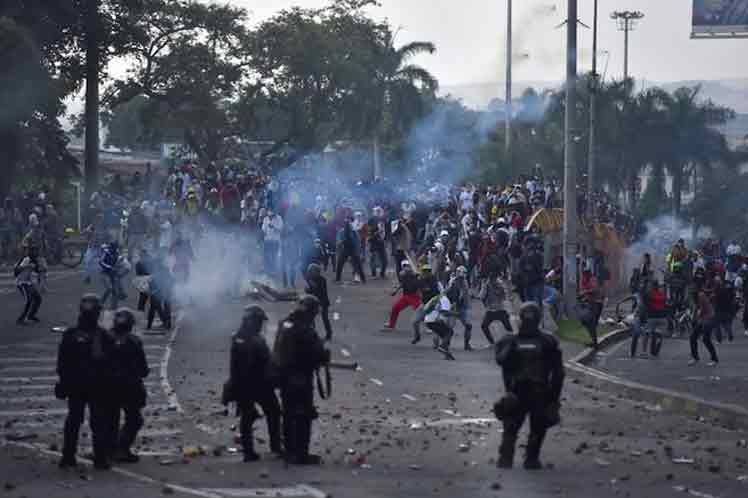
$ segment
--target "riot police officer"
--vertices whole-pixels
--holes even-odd
[[[144,382],[150,371],[148,365],[142,341],[132,333],[135,323],[135,314],[127,308],[120,308],[115,312],[112,331],[113,345],[110,363],[113,379],[113,391],[116,395],[113,417],[114,433],[116,445],[114,459],[119,462],[126,463],[134,463],[139,460],[138,455],[132,453],[131,448],[137,436],[138,431],[143,427],[144,421],[141,411],[146,404],[147,395]],[[121,429],[119,424],[120,416],[124,412],[124,424]]]
[[[309,453],[312,421],[318,417],[314,402],[314,384],[315,372],[330,361],[330,352],[324,346],[323,342],[314,329],[314,320],[320,309],[320,303],[316,297],[307,295],[301,298],[296,307],[288,317],[280,322],[274,346],[274,358],[279,371],[279,377],[283,409],[283,422],[286,461],[291,464],[321,464],[321,457]]]
[[[559,402],[565,373],[559,343],[553,336],[543,333],[538,329],[542,318],[540,306],[533,302],[526,302],[519,308],[519,335],[507,335],[496,346],[496,360],[502,370],[506,396],[495,405],[496,417],[503,421],[504,429],[499,454],[498,467],[503,468],[512,468],[518,433],[525,419],[529,414],[530,432],[526,449],[524,467],[529,470],[541,469],[542,465],[539,458],[541,448],[547,429],[559,422]]]
[[[271,362],[271,353],[263,335],[268,318],[264,310],[260,306],[252,305],[245,309],[240,328],[232,338],[230,364],[230,381],[233,400],[237,402],[240,419],[241,440],[245,462],[255,461],[260,458],[254,450],[253,423],[259,417],[254,404],[260,404],[267,423],[271,450],[274,454],[282,455],[281,440],[281,412],[279,403],[274,390],[274,368]]]
[[[80,427],[83,423],[86,405],[89,410],[89,420],[93,442],[94,464],[97,469],[110,469],[112,418],[111,381],[109,363],[111,348],[111,337],[98,324],[101,308],[99,297],[91,293],[82,296],[77,326],[65,330],[58,350],[57,367],[59,381],[55,387],[55,395],[60,399],[68,399],[68,412],[64,428],[63,456],[59,464],[61,468],[76,467],[76,454]]]

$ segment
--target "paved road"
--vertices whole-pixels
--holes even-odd
[[[735,444],[746,436],[700,421],[657,412],[655,408],[619,399],[569,381],[564,394],[564,424],[550,434],[544,456],[552,468],[532,474],[520,469],[498,472],[494,465],[500,429],[488,410],[499,394],[500,377],[488,350],[461,352],[461,337],[455,339],[457,361],[448,362],[430,348],[428,339],[412,347],[407,326],[412,315],[408,310],[401,317],[401,331],[380,332],[391,301],[385,284],[374,282],[366,286],[331,286],[331,296],[340,319],[334,321],[336,337],[331,346],[336,359],[360,362],[362,370],[354,373],[336,372],[333,399],[321,402],[313,446],[327,461],[322,468],[289,468],[266,455],[267,444],[258,445],[264,461],[250,465],[242,464],[234,441],[236,418],[222,415],[217,395],[227,374],[228,343],[246,300],[195,302],[182,310],[181,327],[170,352],[168,337],[146,338],[153,366],[171,353],[167,379],[175,389],[181,411],[167,409],[176,401],[160,388],[159,368],[149,380],[152,397],[146,440],[139,443],[142,451],[154,452],[137,464],[126,468],[132,475],[84,473],[91,481],[64,474],[51,465],[53,456],[36,456],[12,445],[0,448],[0,467],[13,469],[8,496],[77,496],[110,496],[115,483],[122,482],[116,493],[123,498],[157,495],[168,482],[168,491],[206,497],[253,496],[351,497],[516,496],[528,497],[685,496],[684,489],[695,490],[693,496],[744,497],[748,484],[738,479],[748,473],[748,450]],[[17,330],[10,324],[0,340],[0,375],[5,379],[32,377],[32,381],[11,380],[2,384],[20,391],[0,391],[0,407],[14,423],[2,430],[13,439],[34,430],[43,449],[59,440],[60,415],[38,416],[37,411],[61,409],[54,399],[22,399],[26,396],[48,396],[52,376],[49,364],[57,338],[43,328]],[[44,316],[65,319],[83,288],[75,276],[59,282],[68,292],[52,292]],[[184,459],[169,455],[198,444],[208,455]],[[274,321],[283,317],[290,307],[284,302],[265,305]],[[0,301],[3,313],[19,303],[4,299]],[[479,331],[474,342],[479,347],[485,343]],[[679,457],[694,459],[689,463],[673,463]],[[260,420],[258,437],[266,439]],[[33,369],[7,372],[7,367]]]
[[[605,354],[599,355],[593,364],[598,368],[614,375],[638,382],[673,390],[682,391],[710,401],[734,404],[748,408],[748,338],[736,324],[734,342],[725,341],[721,344],[715,342],[720,362],[715,368],[706,366],[709,357],[702,343],[699,344],[701,362],[692,366],[687,366],[691,357],[688,339],[666,339],[659,358],[639,357],[633,359],[629,357],[630,341],[626,341],[614,347]]]

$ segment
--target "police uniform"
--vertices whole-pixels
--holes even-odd
[[[520,331],[518,335],[507,335],[496,345],[496,362],[502,369],[504,383],[507,395],[503,401],[511,400],[510,404],[499,402],[496,415],[503,421],[504,429],[499,454],[499,466],[507,468],[512,466],[518,433],[527,416],[530,421],[530,432],[526,448],[525,469],[541,469],[539,457],[541,448],[547,429],[557,422],[559,401],[565,375],[559,343],[553,336],[541,332],[538,327],[541,319],[540,308],[534,303],[524,303],[520,309]]]
[[[267,319],[265,312],[258,306],[251,306],[246,309],[240,330],[232,337],[230,364],[230,379],[233,400],[237,402],[240,416],[240,430],[245,462],[260,459],[254,450],[253,423],[258,417],[255,404],[260,405],[267,422],[271,451],[281,455],[281,410],[274,389],[274,371],[269,348],[261,332],[263,324]]]
[[[116,395],[113,417],[113,425],[117,431],[115,459],[120,462],[133,463],[138,461],[138,457],[131,452],[131,448],[137,436],[138,431],[143,427],[144,421],[141,411],[146,404],[147,395],[144,382],[150,371],[142,342],[139,338],[131,333],[135,322],[134,314],[126,309],[120,309],[115,314],[113,331],[112,335],[113,341],[110,363],[113,379],[113,391]],[[121,413],[124,413],[124,424],[121,429],[119,425]]]
[[[76,454],[80,427],[83,423],[86,405],[89,409],[89,422],[92,434],[95,467],[103,469],[109,468],[112,446],[112,391],[111,372],[109,361],[112,349],[112,337],[97,324],[101,308],[99,298],[94,295],[85,295],[81,301],[81,311],[77,327],[68,328],[64,333],[58,350],[57,365],[59,381],[55,388],[55,395],[60,399],[68,399],[68,412],[64,428],[63,457],[59,464],[62,468],[76,465]]]
[[[287,462],[294,464],[318,464],[321,458],[309,454],[312,421],[319,416],[314,405],[314,379],[316,371],[330,361],[330,352],[324,346],[323,342],[314,329],[314,320],[319,310],[319,302],[314,296],[305,296],[300,301],[296,309],[285,319],[280,322],[274,346],[274,358],[279,371],[279,380],[283,409],[283,427]]]

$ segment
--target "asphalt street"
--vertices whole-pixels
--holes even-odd
[[[665,339],[660,355],[656,357],[640,355],[635,358],[630,358],[630,339],[597,356],[592,366],[619,377],[671,390],[685,392],[708,401],[726,403],[748,408],[748,338],[736,321],[733,343],[724,338],[722,344],[713,339],[720,361],[716,367],[708,367],[709,356],[703,344],[699,341],[700,362],[692,366],[687,365],[691,358],[688,338],[672,339]]]
[[[404,311],[397,331],[381,332],[391,302],[389,282],[373,281],[366,285],[330,285],[336,339],[330,344],[335,360],[359,362],[358,372],[335,371],[332,399],[318,402],[320,417],[315,426],[313,449],[326,459],[322,468],[290,468],[269,456],[262,419],[257,424],[263,461],[244,465],[235,440],[237,420],[219,404],[220,388],[227,375],[229,341],[248,299],[212,299],[183,306],[176,335],[144,336],[151,365],[146,428],[138,443],[142,462],[104,474],[85,468],[78,472],[61,472],[54,464],[60,443],[64,405],[52,398],[54,348],[60,337],[51,333],[49,326],[73,322],[78,299],[85,288],[76,274],[62,275],[51,283],[40,315],[45,321],[41,326],[17,328],[14,322],[21,303],[15,292],[0,293],[0,424],[3,440],[0,455],[4,496],[119,496],[123,498],[172,494],[213,497],[295,496],[306,497],[364,497],[489,496],[555,497],[656,496],[744,497],[748,491],[748,435],[719,427],[707,419],[662,413],[655,407],[622,399],[569,380],[564,392],[563,424],[550,433],[544,451],[545,470],[532,473],[520,468],[499,471],[494,467],[501,426],[492,418],[490,407],[500,394],[501,378],[479,329],[480,304],[473,311],[475,352],[462,352],[461,326],[454,342],[456,361],[448,362],[431,348],[429,335],[418,345],[410,345],[412,310]],[[290,303],[262,303],[276,324],[289,310]]]

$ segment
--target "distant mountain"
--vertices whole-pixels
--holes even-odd
[[[659,85],[670,92],[680,87],[702,85],[702,97],[712,99],[715,103],[729,107],[739,113],[748,114],[748,79],[728,79],[724,80],[699,80],[668,82],[643,82],[647,87]],[[441,88],[441,95],[449,95],[461,99],[467,107],[479,109],[485,108],[491,100],[498,98],[503,100],[505,91],[503,82],[487,82],[471,84],[447,85]],[[561,82],[543,81],[519,81],[513,83],[513,95],[518,98],[526,88],[532,87],[538,90],[561,87]]]

